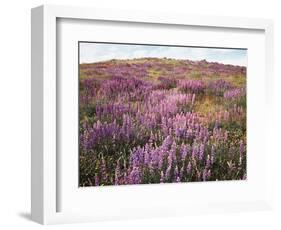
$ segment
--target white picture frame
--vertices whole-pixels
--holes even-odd
[[[45,5],[32,9],[32,111],[32,156],[31,211],[33,220],[42,224],[51,224],[116,219],[179,215],[194,213],[217,212],[272,209],[272,171],[271,167],[272,153],[270,147],[270,124],[273,101],[272,87],[273,83],[273,21],[264,19],[256,19],[224,17],[179,15],[141,12],[107,10],[73,7]],[[263,193],[255,200],[240,199],[224,200],[202,204],[194,202],[188,207],[185,202],[182,206],[176,202],[172,202],[164,208],[156,204],[152,207],[132,209],[130,205],[111,211],[98,208],[94,210],[88,209],[83,210],[83,204],[78,211],[70,211],[58,210],[58,200],[62,198],[58,190],[61,182],[58,178],[59,167],[57,154],[58,148],[57,138],[58,114],[59,110],[57,100],[59,89],[56,77],[58,73],[57,58],[57,23],[60,18],[75,20],[94,20],[109,23],[116,21],[126,23],[150,24],[156,26],[190,26],[203,28],[218,28],[227,30],[238,29],[249,31],[253,30],[262,31],[265,43],[263,56],[264,73],[261,73],[261,82],[265,81],[265,90],[259,97],[265,101],[263,105],[265,112],[260,118],[264,122],[263,135],[267,140],[264,145],[264,177],[260,185],[264,188]],[[146,186],[143,188],[137,186],[130,190],[135,191],[139,190],[146,194],[150,191],[159,192],[158,188]],[[172,194],[181,188],[181,185],[175,185],[171,184],[165,188]],[[209,187],[215,193],[217,187],[210,185],[191,185],[197,189]],[[108,194],[113,191],[112,187],[108,190],[99,192]],[[127,196],[133,191],[120,190]],[[166,207],[170,207],[169,211]]]

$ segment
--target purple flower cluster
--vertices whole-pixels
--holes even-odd
[[[239,88],[234,88],[235,83],[227,76],[236,76],[244,79],[246,71],[244,67],[232,66],[200,61],[149,58],[130,60],[112,60],[108,62],[81,65],[80,94],[79,160],[80,180],[80,186],[93,186],[182,182],[246,179],[246,108],[244,103],[246,92],[244,85]],[[194,76],[190,78],[193,73],[200,75],[200,79],[194,80]],[[203,110],[205,105],[210,106],[208,111]]]
[[[88,151],[92,149],[105,149],[109,150],[109,147],[115,146],[125,142],[126,144],[131,140],[133,140],[135,132],[134,131],[134,125],[133,121],[130,116],[123,114],[123,122],[121,125],[116,122],[116,120],[110,123],[103,123],[98,120],[98,121],[91,126],[89,126],[86,124],[83,125],[83,131],[80,136],[80,143],[84,150]]]
[[[80,80],[80,91],[82,91],[82,93],[80,93],[80,102],[84,105],[90,104],[92,100],[97,94],[99,90],[100,86],[100,84],[96,79],[90,78],[86,78],[88,79],[84,79]]]
[[[246,91],[245,88],[237,88],[229,90],[224,93],[224,98],[228,100],[235,100],[239,98],[241,98],[241,97],[246,95]]]
[[[115,181],[115,184],[135,184],[144,183],[149,180],[152,183],[156,183],[175,182],[196,180],[199,181],[205,181],[211,179],[211,171],[213,166],[218,159],[216,159],[216,146],[221,142],[226,141],[225,136],[222,137],[213,142],[207,138],[203,140],[199,140],[199,138],[191,144],[187,143],[180,143],[173,135],[168,135],[163,141],[160,146],[154,146],[151,142],[142,147],[138,146],[131,151],[129,162],[129,168],[126,168],[120,173],[120,167],[117,163],[116,171],[118,171],[118,181]],[[242,144],[240,146],[240,159],[241,163],[243,158],[241,155],[244,150]],[[218,135],[218,130],[214,130],[213,136]]]
[[[130,104],[127,105],[123,104],[110,103],[106,104],[96,105],[96,115],[99,120],[106,119],[106,120],[110,118],[113,119],[113,120],[121,117],[122,119],[123,114],[130,114],[134,113],[134,110]]]
[[[152,86],[152,85],[147,82],[144,81],[136,78],[131,78],[115,77],[111,79],[104,82],[101,86],[101,91],[105,97],[109,99],[110,100],[115,100],[117,96],[118,98],[122,100],[142,100],[147,94]]]
[[[240,106],[234,105],[231,109],[218,111],[214,113],[209,113],[207,116],[208,123],[209,122],[215,122],[216,126],[220,126],[224,123],[230,123],[242,121],[246,119],[246,111]]]
[[[176,92],[170,92],[163,90],[165,91],[155,91],[147,98],[147,102],[144,103],[144,109],[149,113],[151,113],[158,114],[160,117],[173,115],[180,111],[180,108],[185,107],[190,107],[194,104],[195,98],[195,94],[184,94]]]
[[[179,90],[186,93],[195,93],[197,94],[204,93],[204,92],[206,88],[206,84],[201,80],[180,80],[178,86]]]
[[[209,82],[208,87],[207,86],[209,92],[213,93],[218,96],[223,96],[223,95],[225,91],[230,89],[232,88],[232,84],[229,82],[222,79],[218,79],[220,80],[217,80]]]

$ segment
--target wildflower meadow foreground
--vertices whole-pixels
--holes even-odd
[[[97,186],[139,184],[233,180],[242,180],[246,178],[246,67],[220,64],[215,62],[182,60],[163,58],[140,58],[124,60],[113,60],[88,64],[80,64],[79,89],[80,102],[79,109],[79,186]]]

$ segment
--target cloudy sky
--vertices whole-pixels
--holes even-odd
[[[197,60],[201,60],[205,59],[208,61],[234,65],[247,66],[247,50],[237,49],[229,49],[207,48],[182,47],[162,46],[140,45],[111,44],[95,43],[80,43],[80,63],[90,63],[104,61],[112,59],[127,59],[147,57],[169,58],[182,59]]]

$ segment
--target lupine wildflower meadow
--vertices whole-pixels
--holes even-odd
[[[90,63],[81,63],[79,77],[79,182],[80,186],[95,186],[141,184],[231,180],[242,180],[246,178],[246,67],[206,61],[194,61],[187,59],[180,59],[160,57],[144,57],[139,58],[125,59],[115,59]]]

